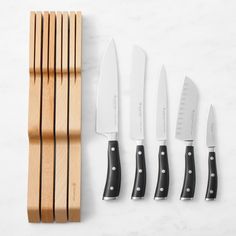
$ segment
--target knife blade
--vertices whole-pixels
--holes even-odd
[[[146,182],[146,172],[145,155],[143,142],[144,138],[144,87],[146,59],[146,55],[144,51],[138,46],[134,46],[132,54],[131,76],[130,85],[131,89],[130,106],[130,135],[132,139],[136,141],[137,145],[136,146],[136,164],[135,177],[131,199],[135,200],[143,198],[145,194]]]
[[[215,115],[214,110],[212,105],[211,104],[209,111],[207,126],[207,130],[206,143],[209,150],[208,159],[208,181],[206,193],[205,198],[205,200],[215,200],[216,198],[217,192],[218,178],[217,174],[216,157],[215,149],[216,145],[216,132]]]
[[[157,97],[157,104],[156,125],[157,129],[156,134],[157,139],[160,143],[159,147],[158,160],[159,165],[158,174],[158,178],[155,192],[154,197],[155,200],[159,200],[166,199],[168,195],[169,183],[169,170],[168,159],[167,144],[168,122],[168,106],[167,83],[167,75],[166,70],[164,66],[163,65],[161,71],[160,76]]]
[[[96,131],[100,134],[102,134],[106,136],[108,140],[108,162],[107,175],[106,182],[103,195],[103,200],[111,200],[115,199],[119,196],[121,179],[121,171],[119,151],[119,147],[117,138],[118,134],[118,67],[115,43],[112,39],[105,53],[101,64],[101,68],[100,79],[98,87],[97,107],[96,126]]]
[[[198,100],[198,92],[196,86],[190,78],[186,77],[184,83],[182,91],[180,103],[176,128],[176,138],[185,141],[186,145],[185,154],[185,170],[184,181],[180,199],[183,200],[190,200],[194,197],[196,173],[195,172],[194,151],[194,147],[193,142],[195,138],[196,128],[196,120]]]

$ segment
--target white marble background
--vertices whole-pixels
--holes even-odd
[[[236,235],[236,171],[236,141],[235,137],[236,125],[236,1],[232,0],[113,0],[69,0],[65,1],[51,0],[18,1],[9,0],[1,2],[0,27],[0,105],[1,109],[0,128],[0,235],[58,235],[96,235],[100,236],[121,235],[168,235],[209,236]],[[82,222],[63,224],[28,224],[27,219],[26,208],[28,152],[27,125],[28,101],[28,56],[29,10],[81,10],[84,16],[83,21],[83,126],[82,139],[83,145],[82,168]],[[112,37],[116,40],[118,54],[120,78],[120,149],[122,168],[122,185],[120,199],[114,202],[105,202],[101,200],[106,174],[107,161],[106,152],[107,144],[105,138],[95,133],[95,113],[96,89],[99,77],[99,66],[105,48]],[[131,51],[133,44],[138,44],[147,52],[148,58],[146,84],[146,159],[148,169],[146,196],[144,200],[135,202],[130,200],[134,176],[135,159],[134,155],[135,143],[129,139],[129,82]],[[179,200],[183,177],[184,165],[184,144],[174,138],[176,117],[181,90],[185,74],[191,77],[199,87],[200,98],[196,147],[196,167],[197,173],[196,196],[192,202],[183,202]],[[168,76],[169,104],[170,108],[169,157],[171,175],[169,197],[167,201],[155,202],[153,198],[157,174],[157,143],[155,139],[155,115],[157,83],[162,63],[167,67]],[[204,198],[207,181],[207,149],[205,145],[206,123],[209,106],[212,102],[215,106],[218,126],[218,145],[217,149],[219,180],[219,188],[217,202],[205,202]]]

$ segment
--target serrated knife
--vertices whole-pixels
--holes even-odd
[[[103,196],[103,200],[111,200],[115,199],[119,196],[121,179],[121,170],[119,153],[118,136],[118,71],[117,58],[115,44],[113,40],[111,40],[105,53],[102,61],[100,79],[98,87],[97,109],[96,124],[96,130],[97,132],[106,136],[108,140],[108,162],[107,177],[104,191]]]
[[[213,107],[211,104],[208,117],[207,128],[207,132],[206,143],[209,150],[208,161],[208,183],[205,198],[205,200],[215,200],[216,198],[217,192],[218,178],[217,174],[216,157],[215,151],[216,143],[216,131],[215,116]]]
[[[146,182],[146,173],[145,156],[143,140],[144,140],[144,92],[145,76],[146,56],[145,52],[138,46],[133,46],[132,58],[130,87],[131,94],[130,99],[130,135],[132,139],[136,141],[136,164],[135,177],[131,199],[135,199],[134,200],[143,198],[145,194]]]
[[[196,120],[198,101],[198,92],[196,86],[190,78],[186,77],[184,83],[181,96],[178,115],[176,130],[176,138],[181,140],[186,143],[185,156],[185,170],[184,181],[183,185],[180,200],[190,200],[194,197],[196,176],[195,170],[194,153],[194,145],[193,147],[195,137],[196,125]]]
[[[155,192],[154,197],[155,200],[159,200],[166,199],[168,195],[169,183],[169,171],[168,158],[167,145],[168,123],[168,107],[167,84],[167,76],[166,71],[164,65],[161,70],[159,84],[158,88],[157,103],[156,127],[156,135],[157,139],[160,143],[158,157],[159,168],[158,171],[158,177],[157,184]]]

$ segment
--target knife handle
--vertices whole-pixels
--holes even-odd
[[[216,198],[217,192],[218,178],[217,173],[216,160],[216,156],[214,150],[213,152],[209,152],[208,163],[208,182],[207,189],[206,193],[205,200],[215,200]]]
[[[159,148],[158,161],[159,163],[158,178],[157,184],[155,192],[154,199],[157,200],[166,199],[168,195],[169,183],[169,170],[168,159],[167,146],[165,145],[161,145]]]
[[[132,194],[131,199],[139,199],[143,198],[145,194],[146,182],[146,170],[145,157],[144,146],[142,145],[137,145],[136,150],[136,164],[135,179]]]
[[[181,195],[180,199],[183,200],[190,200],[194,197],[195,187],[196,175],[195,171],[194,154],[194,147],[192,146],[186,146],[185,157],[185,174],[183,186]]]
[[[121,179],[121,169],[119,153],[119,148],[118,141],[114,140],[108,142],[108,165],[106,182],[104,191],[103,196],[103,200],[111,200],[115,199],[119,196]]]

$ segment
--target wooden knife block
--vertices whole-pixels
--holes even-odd
[[[31,12],[30,19],[30,51],[29,70],[30,74],[29,97],[29,116],[28,121],[29,149],[28,192],[28,203],[27,205],[29,222],[53,222],[80,221],[80,202],[81,180],[81,65],[82,17],[80,12],[56,12]]]

